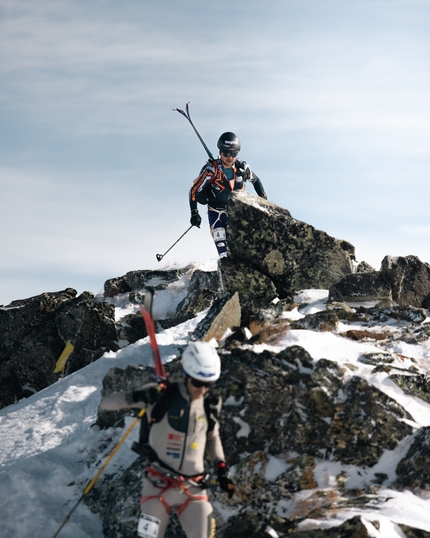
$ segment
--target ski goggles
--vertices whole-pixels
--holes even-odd
[[[233,158],[237,157],[237,156],[239,152],[237,151],[226,151],[222,150],[221,153],[223,155],[226,157],[233,157]]]
[[[211,387],[213,383],[209,382],[206,382],[195,379],[191,377],[190,378],[191,383],[194,387],[199,388],[203,388],[201,387],[209,388]]]

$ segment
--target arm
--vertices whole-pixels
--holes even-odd
[[[258,195],[259,196],[267,200],[267,196],[262,183],[260,179],[251,169],[248,164],[244,161],[236,161],[238,169],[238,174],[242,175],[245,181],[249,181],[252,183],[255,190]]]
[[[214,171],[214,165],[210,162],[205,165],[201,171],[199,176],[194,182],[189,192],[189,201],[191,213],[191,217],[190,222],[192,226],[200,227],[201,222],[201,218],[198,211],[198,202],[206,205],[208,201],[208,197],[204,191],[209,188]]]
[[[141,409],[158,401],[161,395],[161,387],[155,383],[151,383],[130,392],[115,392],[102,398],[100,405],[100,408],[106,411],[115,411],[128,408],[137,408]]]
[[[211,462],[214,466],[216,468],[219,463],[225,461],[225,457],[219,433],[219,423],[211,413],[208,434],[207,432],[206,451],[207,455]]]

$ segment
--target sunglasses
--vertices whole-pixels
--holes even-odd
[[[194,387],[199,388],[205,387],[206,388],[211,388],[209,387],[213,384],[209,382],[205,382],[192,378],[190,378],[191,383]]]
[[[220,152],[226,157],[233,157],[233,158],[237,157],[237,156],[239,152],[237,151],[224,151]]]

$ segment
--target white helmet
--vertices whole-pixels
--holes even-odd
[[[182,362],[183,368],[186,374],[193,378],[201,381],[212,382],[216,381],[220,376],[221,365],[219,355],[213,346],[206,342],[192,342],[187,346],[182,355]]]

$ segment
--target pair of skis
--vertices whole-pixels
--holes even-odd
[[[155,326],[152,315],[152,308],[154,293],[154,288],[148,288],[144,298],[144,303],[141,309],[153,353],[155,370],[157,382],[161,384],[167,381],[167,376],[160,355],[156,338]],[[91,491],[98,479],[133,429],[144,415],[146,411],[145,407],[139,413],[122,437],[111,453],[92,480],[88,484],[81,495],[57,530],[53,537],[56,538],[69,519],[85,496]]]
[[[203,146],[208,156],[210,161],[214,161],[215,160],[212,154],[204,141],[194,125],[190,115],[189,108],[189,101],[186,105],[186,109],[185,111],[181,109],[177,108],[173,109],[173,111],[177,111],[187,119],[194,130],[196,134]],[[190,230],[194,226],[190,226],[167,250],[164,254],[156,254],[156,258],[159,263],[163,258]]]

